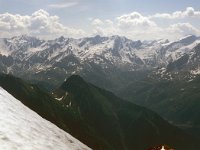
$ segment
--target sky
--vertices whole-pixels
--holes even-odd
[[[108,0],[0,0],[0,38],[9,37],[25,34],[42,38],[49,39],[55,38],[60,36],[76,38],[99,35],[104,36],[118,35],[127,37],[134,40],[146,40],[165,39],[174,40],[190,34],[200,36],[200,1],[196,0],[166,0],[168,1],[160,0]]]

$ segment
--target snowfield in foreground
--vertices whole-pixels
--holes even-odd
[[[79,141],[53,124],[39,116],[39,115],[31,110],[16,99],[6,91],[0,87],[0,149],[3,150],[91,150]]]

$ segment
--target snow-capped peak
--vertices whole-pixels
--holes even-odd
[[[194,35],[188,35],[180,39],[179,40],[180,43],[189,44],[193,43],[194,41],[198,39],[198,37]]]
[[[32,42],[40,39],[37,38],[32,36],[25,35],[21,35],[19,36],[15,36],[11,38],[12,41],[19,42],[19,41]]]
[[[56,126],[48,121],[44,119],[24,105],[3,89],[0,86],[0,144],[0,149],[5,150],[62,150],[91,150],[89,148],[73,137]]]

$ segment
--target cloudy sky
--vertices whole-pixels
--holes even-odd
[[[125,36],[134,40],[148,40],[166,38],[173,40],[189,34],[200,35],[200,1],[196,0],[142,0],[138,1],[134,0],[0,0],[0,38],[5,37],[9,37],[22,34],[25,34],[38,37],[51,39],[62,35],[66,37],[71,37],[78,38],[88,36],[93,36],[98,34],[103,36],[116,35]]]

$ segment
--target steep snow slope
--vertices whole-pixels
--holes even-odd
[[[60,129],[58,127],[44,119],[34,112],[25,106],[6,91],[0,87],[0,149],[5,150],[91,150],[89,148],[77,140],[67,133]]]

